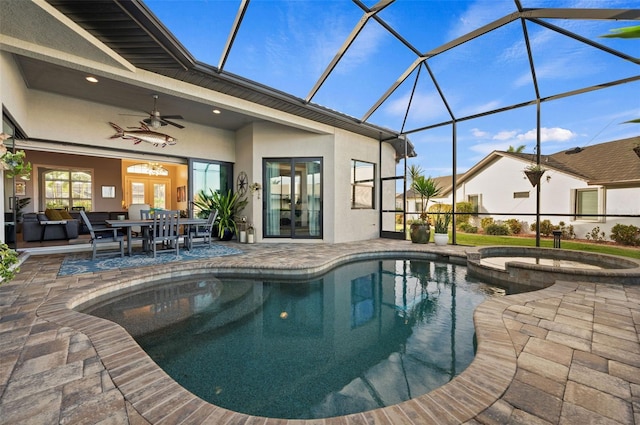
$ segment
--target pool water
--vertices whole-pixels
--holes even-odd
[[[446,383],[462,372],[473,360],[475,349],[472,315],[475,307],[490,297],[505,293],[499,288],[471,279],[465,266],[422,260],[379,259],[356,262],[341,266],[316,279],[307,281],[250,281],[243,279],[194,278],[178,282],[160,282],[153,287],[98,303],[84,311],[117,322],[127,329],[154,361],[182,386],[208,402],[241,413],[278,418],[326,418],[388,406],[422,395]]]

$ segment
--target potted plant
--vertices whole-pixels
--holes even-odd
[[[410,238],[413,243],[428,243],[430,238],[430,226],[427,211],[427,207],[429,199],[440,194],[441,189],[433,178],[420,175],[416,175],[413,179],[411,187],[415,193],[420,195],[421,201],[421,211],[419,219],[413,221],[410,226]]]
[[[446,245],[448,242],[448,231],[452,218],[452,214],[449,206],[438,204],[436,208],[434,219],[434,241],[436,245]]]
[[[525,168],[524,172],[527,177],[531,183],[535,187],[539,183],[542,176],[546,170],[538,164],[531,164]]]
[[[226,241],[230,240],[238,231],[236,220],[236,215],[247,205],[248,201],[246,198],[240,199],[238,192],[234,193],[229,189],[226,195],[215,192],[213,202],[218,213],[217,222],[219,239]]]
[[[11,137],[5,133],[0,133],[0,169],[5,170],[5,176],[8,178],[18,177],[24,180],[29,180],[32,169],[31,163],[25,161],[26,154],[23,150],[19,150],[14,153],[8,151],[4,144],[4,140],[5,140]]]

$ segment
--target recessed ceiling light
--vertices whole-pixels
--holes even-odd
[[[215,108],[212,112],[215,114],[220,114],[221,112],[220,110],[216,109]]]
[[[88,82],[95,83],[99,82],[98,81],[98,79],[96,77],[92,76],[87,76],[86,79]]]

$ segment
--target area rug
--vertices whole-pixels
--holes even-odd
[[[91,252],[86,252],[67,255],[63,261],[58,274],[59,276],[95,272],[107,271],[117,269],[150,266],[178,261],[185,261],[240,254],[244,251],[235,248],[222,245],[213,245],[210,247],[196,247],[189,250],[181,250],[178,257],[173,253],[161,253],[157,254],[155,260],[152,256],[139,252],[133,255],[122,258],[116,253],[113,257],[99,257],[95,260],[91,260]]]

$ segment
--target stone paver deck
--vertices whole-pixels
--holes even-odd
[[[371,241],[331,245],[261,244],[239,246],[245,254],[188,263],[171,263],[160,267],[116,270],[104,273],[57,277],[63,254],[29,257],[14,281],[0,285],[0,424],[258,424],[271,425],[454,424],[640,424],[640,286],[575,282],[559,282],[544,290],[492,299],[479,306],[474,314],[479,347],[475,360],[463,373],[449,383],[429,393],[395,406],[347,416],[309,421],[260,418],[240,414],[206,403],[178,385],[154,364],[119,325],[73,311],[70,307],[101,292],[159,275],[184,275],[195,267],[205,267],[219,274],[240,268],[253,275],[278,270],[318,272],[341,261],[368,253],[385,252],[400,253],[420,251],[439,256],[465,258],[465,248],[456,246],[438,247],[383,239]]]

